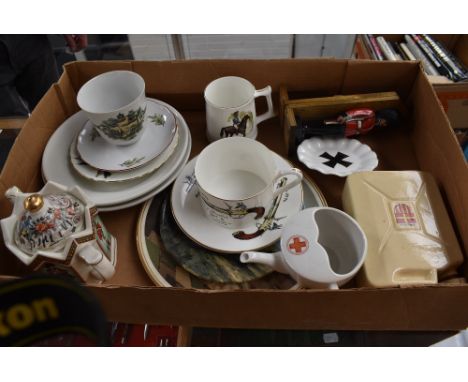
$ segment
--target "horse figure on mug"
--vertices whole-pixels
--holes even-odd
[[[250,120],[250,116],[249,115],[245,115],[240,122],[236,124],[234,119],[233,125],[231,126],[227,126],[222,128],[220,132],[220,136],[221,138],[226,137],[231,137],[235,135],[241,135],[245,137],[246,135],[246,129],[248,120]]]

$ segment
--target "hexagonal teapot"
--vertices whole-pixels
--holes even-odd
[[[7,190],[5,195],[15,205],[11,216],[1,220],[1,228],[6,246],[19,260],[34,270],[41,270],[51,273],[66,273],[83,282],[98,283],[111,278],[115,271],[117,248],[116,240],[106,229],[98,215],[98,210],[79,187],[68,188],[54,182],[48,182],[39,192],[27,194],[21,192],[16,186]]]

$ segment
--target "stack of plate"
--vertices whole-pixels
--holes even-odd
[[[123,209],[140,203],[159,193],[173,182],[184,168],[191,152],[191,138],[189,128],[179,112],[164,102],[148,98],[144,124],[146,124],[142,137],[138,142],[129,146],[117,146],[108,143],[97,134],[84,112],[80,111],[69,118],[57,129],[50,139],[44,151],[42,162],[42,173],[45,181],[54,181],[69,187],[77,185],[94,201],[101,211],[107,211]]]
[[[176,179],[170,192],[166,192],[155,197],[147,202],[142,210],[137,229],[137,244],[139,256],[147,273],[154,283],[161,286],[209,289],[289,289],[297,287],[295,281],[287,275],[274,272],[267,266],[259,264],[245,264],[239,261],[239,252],[250,250],[276,251],[280,250],[278,243],[282,230],[288,219],[304,208],[326,205],[326,201],[313,181],[304,176],[302,183],[285,192],[275,199],[270,207],[268,216],[241,231],[222,227],[213,222],[204,214],[194,173],[196,157],[186,164]],[[286,170],[292,167],[291,163],[274,153],[273,158],[278,169]]]

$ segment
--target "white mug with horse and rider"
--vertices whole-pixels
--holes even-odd
[[[241,77],[229,76],[219,78],[211,82],[205,89],[204,94],[206,105],[207,133],[207,137],[210,142],[223,138],[237,136],[256,139],[257,135],[257,125],[265,120],[275,116],[271,95],[272,89],[268,86],[260,90],[256,90],[254,86],[247,80]],[[268,109],[264,114],[256,116],[255,99],[260,96],[266,97]]]

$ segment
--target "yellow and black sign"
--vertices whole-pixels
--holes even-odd
[[[106,321],[101,309],[94,297],[87,290],[71,280],[58,277],[45,277],[36,276],[11,282],[0,284],[0,346],[13,346],[32,345],[47,338],[65,334],[77,334],[85,337],[96,345],[107,345]]]

